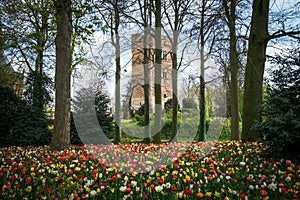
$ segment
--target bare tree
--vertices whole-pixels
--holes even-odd
[[[223,0],[223,7],[224,7],[227,20],[227,24],[229,28],[230,36],[230,51],[229,55],[230,61],[230,76],[231,74],[230,81],[230,89],[231,111],[231,139],[234,140],[239,140],[239,121],[238,100],[238,76],[239,64],[237,48],[236,26],[236,9],[238,1],[234,0],[230,0],[229,5],[227,1]]]
[[[161,5],[161,0],[155,0],[155,61],[154,65],[155,69],[155,83],[154,87],[155,93],[155,112],[154,127],[154,131],[153,142],[156,143],[160,143],[161,141],[161,125],[162,109],[161,105],[162,101],[161,94],[161,66],[162,62],[161,35],[162,29],[161,31],[162,25],[162,18],[161,9],[162,3]]]
[[[164,28],[166,35],[167,33],[168,38],[171,42],[172,48],[171,54],[172,62],[172,92],[173,90],[172,99],[172,135],[173,141],[177,141],[178,127],[178,71],[181,66],[183,57],[178,61],[178,50],[179,36],[182,32],[184,27],[187,23],[186,22],[189,12],[191,1],[185,0],[175,0],[168,3],[164,3],[164,13],[162,13],[166,16],[167,26],[172,30],[172,36],[170,36],[165,28]],[[185,47],[182,51],[184,52]]]
[[[196,95],[196,91],[197,89],[195,81],[196,77],[195,75],[188,75],[188,77],[183,79],[183,80],[181,84],[181,89],[183,90],[184,96],[185,98],[190,99],[194,99]]]
[[[152,20],[153,12],[153,0],[138,0],[130,6],[130,12],[125,12],[124,9],[122,13],[128,22],[138,26],[137,31],[142,30],[143,34],[132,35],[132,49],[134,52],[132,56],[132,62],[138,64],[142,64],[143,66],[143,80],[136,77],[134,78],[139,82],[133,82],[132,88],[133,92],[136,92],[137,86],[141,86],[141,81],[143,81],[142,88],[143,86],[144,104],[144,138],[142,142],[146,143],[150,143],[151,139],[150,113],[150,88],[152,88],[150,81],[150,72],[153,68],[152,64],[154,60],[153,57],[153,40],[154,34],[152,28],[153,24]]]
[[[143,45],[143,54],[144,80],[144,114],[145,118],[144,125],[144,143],[150,143],[151,139],[150,117],[150,101],[149,92],[150,84],[149,80],[150,76],[149,72],[150,72],[151,49],[148,44],[147,46],[148,41],[152,41],[151,38],[150,28],[152,24],[151,25],[152,22],[151,17],[152,19],[151,5],[149,5],[149,1],[148,0],[144,0],[144,5],[143,12],[141,12],[143,21],[144,30]],[[149,15],[146,14],[149,13]]]
[[[195,24],[192,29],[192,32],[198,34],[197,38],[198,38],[199,47],[200,55],[200,67],[199,65],[200,77],[199,102],[200,116],[198,132],[196,137],[198,141],[204,141],[204,136],[206,132],[206,122],[205,124],[206,119],[205,94],[205,84],[206,86],[205,77],[205,69],[206,71],[205,63],[206,59],[207,61],[208,56],[212,51],[213,44],[214,44],[217,33],[214,28],[216,23],[219,16],[217,14],[218,6],[215,1],[201,0],[198,4],[199,13],[195,16],[197,20]],[[207,49],[207,56],[205,53],[205,49]]]
[[[114,48],[115,52],[115,59],[114,57],[116,67],[115,72],[115,127],[115,138],[114,142],[119,144],[121,137],[121,126],[120,128],[121,122],[121,84],[120,86],[121,78],[121,60],[120,55],[121,57],[120,37],[119,32],[121,20],[121,16],[122,4],[124,1],[113,0],[111,0],[100,2],[95,2],[95,6],[98,10],[99,14],[102,15],[102,19],[104,20],[105,24],[109,29],[110,33],[111,42]]]

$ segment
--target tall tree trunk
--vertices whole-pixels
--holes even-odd
[[[229,75],[230,77],[229,69],[226,68],[229,66],[224,66],[224,84],[226,87],[226,93],[225,91],[226,95],[226,118],[231,118],[231,85]]]
[[[120,87],[120,83],[121,75],[120,77],[121,67],[120,58],[119,56],[114,60],[116,61],[115,84],[115,122],[115,142],[118,143],[120,142],[121,136],[121,127],[120,129],[121,121],[121,100]],[[117,55],[120,55],[120,48],[116,48]],[[116,43],[119,43],[119,38],[118,38]],[[117,37],[119,37],[118,35]]]
[[[239,120],[238,101],[238,61],[236,51],[235,44],[231,44],[230,46],[231,74],[231,82],[230,80],[231,86],[231,91],[230,89],[231,94],[230,97],[231,95],[230,101],[231,99],[231,140],[239,140]],[[232,41],[231,41],[231,43],[236,43]]]
[[[177,72],[178,68],[177,57],[178,39],[178,35],[177,31],[173,31],[172,51],[172,91],[173,89],[172,99],[172,141],[177,142],[178,138],[178,94],[178,74]],[[177,24],[176,21],[175,24]]]
[[[205,6],[205,2],[203,1],[200,23],[200,87],[199,92],[200,90],[199,99],[200,119],[199,123],[198,132],[199,136],[198,137],[198,141],[204,141],[204,138],[206,130],[206,125],[205,120],[206,122],[206,118],[205,113],[206,115],[205,108],[205,68],[204,63],[205,65],[204,50],[205,41],[204,34],[204,17],[205,12],[204,10]]]
[[[71,0],[60,0],[55,2],[57,24],[56,47],[56,59],[55,82],[55,88],[56,92],[55,97],[55,110],[54,131],[51,143],[51,149],[59,150],[68,147],[70,143],[70,75],[70,71],[72,62],[70,46],[71,45],[72,25],[72,19]]]
[[[223,1],[223,3],[227,17],[228,21],[228,25],[230,32],[230,50],[229,54],[230,64],[230,72],[231,78],[230,85],[231,115],[231,140],[239,140],[239,122],[238,101],[238,74],[239,64],[238,55],[236,47],[237,42],[236,33],[235,23],[236,19],[236,0],[231,0],[230,3],[230,8],[228,7],[227,2],[228,1]]]
[[[120,87],[121,75],[121,71],[120,52],[120,37],[118,32],[120,20],[118,4],[117,5],[117,1],[114,6],[116,7],[114,8],[115,14],[115,23],[114,32],[115,42],[112,37],[112,39],[116,54],[115,57],[116,68],[115,77],[115,125],[115,142],[118,143],[120,142],[121,136],[121,94]]]
[[[269,0],[254,0],[253,5],[251,25],[248,51],[246,69],[245,74],[243,114],[242,140],[247,141],[256,140],[261,138],[261,135],[259,133],[252,129],[256,121],[261,121],[262,101],[262,95],[263,77],[265,65],[266,55],[266,50],[268,39],[268,26],[269,4]]]
[[[45,91],[43,88],[44,79],[43,74],[43,66],[44,52],[46,43],[46,39],[48,30],[48,17],[47,13],[41,13],[42,17],[41,21],[42,25],[36,24],[35,26],[36,32],[40,34],[40,35],[37,39],[37,49],[36,47],[37,55],[35,65],[35,70],[33,78],[34,78],[33,83],[33,106],[35,110],[36,111],[40,114],[43,114],[44,109],[45,97]],[[46,6],[44,1],[40,2],[44,5],[41,6]]]
[[[172,60],[172,117],[172,137],[171,141],[175,142],[178,141],[178,110],[179,106],[178,99],[178,71],[182,63],[182,58],[178,63],[178,41],[179,35],[182,31],[186,21],[189,14],[188,10],[189,10],[191,4],[187,1],[183,0],[174,0],[169,2],[169,4],[167,3],[164,4],[165,13],[169,26],[172,31],[172,38],[167,34],[172,46],[171,56]]]
[[[154,127],[154,131],[153,142],[156,143],[160,143],[161,141],[161,125],[162,109],[161,102],[162,104],[161,91],[161,67],[162,59],[161,38],[161,0],[155,0],[155,61],[154,65],[155,69],[155,82],[154,86],[155,94],[155,112]]]
[[[149,89],[150,85],[149,80],[149,75],[150,65],[149,67],[150,61],[149,63],[150,50],[151,49],[147,48],[147,42],[150,37],[149,32],[149,30],[147,26],[145,26],[144,36],[143,40],[144,46],[143,52],[144,56],[143,60],[144,72],[144,115],[145,119],[144,126],[144,143],[149,144],[150,142],[151,135],[150,124],[150,108]]]
[[[40,49],[37,51],[37,55],[35,67],[35,71],[33,73],[33,94],[32,98],[33,102],[33,106],[35,110],[36,111],[42,114],[44,105],[43,98],[44,100],[43,87],[43,50],[41,45],[42,45],[40,41],[38,41],[38,45]]]
[[[204,67],[201,67],[200,84],[200,90],[199,101],[200,117],[200,121],[198,130],[199,132],[199,136],[198,141],[204,141],[204,138],[206,130],[206,125],[205,120],[206,122],[205,109],[205,88],[204,71]],[[201,63],[201,66],[204,66],[204,60],[202,65]],[[202,64],[202,61],[201,62]]]

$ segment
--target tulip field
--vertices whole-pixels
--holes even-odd
[[[204,143],[198,142],[186,144],[182,143],[145,144],[126,144],[103,146],[99,145],[81,146],[72,146],[62,151],[50,151],[49,146],[35,147],[31,146],[0,148],[0,199],[104,199],[108,200],[113,199],[207,199],[243,199],[254,200],[258,199],[283,200],[296,200],[300,198],[300,163],[296,163],[291,160],[282,159],[274,160],[265,159],[263,154],[267,147],[263,143],[255,142],[248,142],[230,141],[226,142]]]

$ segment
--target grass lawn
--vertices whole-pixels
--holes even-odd
[[[48,147],[12,147],[0,149],[0,199],[139,199],[247,199],[251,200],[262,199],[270,200],[285,199],[299,199],[300,181],[300,163],[295,163],[290,160],[267,160],[262,156],[266,148],[262,143],[223,142],[209,143],[166,143],[158,145],[154,144],[128,144],[105,146],[73,146],[63,151],[50,152]]]

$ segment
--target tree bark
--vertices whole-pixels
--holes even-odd
[[[144,36],[143,40],[144,44],[143,54],[144,54],[143,62],[144,70],[144,114],[145,118],[144,125],[144,143],[149,144],[150,142],[151,135],[150,124],[150,108],[149,89],[150,85],[149,80],[149,72],[150,68],[149,64],[150,64],[149,60],[150,54],[150,50],[151,49],[147,48],[147,42],[150,37],[149,29],[148,26],[145,26]]]
[[[236,4],[237,4],[236,0],[231,0],[230,3],[230,9],[226,2],[228,1],[223,1],[223,3],[227,17],[228,21],[228,25],[230,33],[230,50],[229,54],[230,64],[230,74],[231,78],[230,82],[230,86],[231,114],[231,140],[239,140],[239,121],[238,100],[238,72],[239,66],[238,53],[236,48],[237,42],[235,23],[236,19]]]
[[[140,11],[142,16],[143,22],[144,31],[143,44],[143,59],[144,81],[143,87],[144,93],[144,138],[142,142],[148,144],[151,142],[151,136],[150,115],[150,84],[151,86],[150,79],[150,64],[151,49],[153,38],[151,35],[150,31],[152,14],[152,9],[150,5],[149,0],[145,0],[143,1],[144,7],[140,6]],[[140,1],[139,4],[141,5]]]
[[[261,121],[262,101],[262,95],[263,77],[265,65],[266,55],[266,50],[268,39],[268,26],[269,4],[269,0],[254,0],[253,5],[251,25],[248,51],[246,69],[245,74],[243,116],[242,140],[246,141],[250,141],[260,139],[261,135],[253,129],[253,125],[258,121]]]
[[[161,102],[162,104],[161,91],[161,67],[162,59],[161,38],[161,0],[156,0],[155,3],[155,61],[154,65],[155,69],[155,82],[154,86],[155,94],[155,110],[154,127],[154,131],[153,142],[156,143],[161,143],[161,125],[162,109]]]
[[[57,24],[56,47],[56,58],[55,81],[55,88],[56,92],[55,97],[55,110],[54,131],[51,143],[51,150],[60,150],[65,148],[69,146],[70,142],[70,75],[70,71],[72,62],[70,44],[71,46],[72,26],[72,19],[71,0],[60,0],[55,2]]]
[[[205,7],[205,3],[203,0],[202,5],[202,7],[200,23],[200,87],[199,92],[200,90],[199,98],[199,102],[200,118],[198,130],[199,134],[198,141],[204,141],[204,138],[206,130],[206,125],[205,120],[206,122],[205,109],[206,111],[205,104],[205,68],[204,63],[205,65],[204,50],[205,41],[204,34],[204,27]]]
[[[173,137],[172,141],[177,142],[178,138],[177,133],[178,135],[178,72],[177,74],[178,67],[177,58],[178,38],[178,34],[176,30],[174,31],[173,32],[172,52],[172,88],[173,92],[172,97],[172,139]]]
[[[229,78],[230,76],[229,69],[227,69],[227,66],[224,66],[224,82],[223,80],[225,87],[226,85],[226,118],[231,118],[231,87],[230,78]]]
[[[42,8],[43,9],[38,11],[41,16],[41,19],[36,19],[35,23],[31,24],[34,26],[35,30],[39,35],[36,39],[36,43],[37,43],[35,48],[37,56],[36,55],[35,64],[35,70],[33,73],[33,92],[32,96],[33,106],[36,112],[42,115],[44,114],[45,95],[45,91],[43,88],[44,78],[43,73],[43,69],[44,61],[43,63],[45,47],[49,28],[48,23],[49,15],[49,11],[46,11],[47,7],[46,8],[46,4],[45,0],[40,2]]]
[[[43,67],[44,63],[43,62],[44,56],[44,52],[45,48],[48,29],[48,17],[47,13],[42,12],[41,15],[42,15],[41,24],[40,26],[38,23],[35,26],[36,32],[41,34],[40,35],[37,39],[37,48],[36,46],[37,55],[35,64],[35,68],[33,84],[33,107],[35,108],[38,113],[43,114],[44,110],[44,106],[45,100],[44,102],[45,97],[45,93],[43,87],[44,78],[43,75]],[[44,1],[40,2],[44,5],[41,6],[46,6]]]
[[[201,66],[201,72],[202,70],[200,77],[200,90],[199,101],[200,117],[200,121],[198,130],[199,132],[199,136],[198,141],[204,141],[205,134],[206,130],[206,126],[205,121],[206,121],[205,112],[205,88],[204,71],[204,67],[202,68]]]
[[[113,32],[114,32],[111,37],[115,37],[114,39],[112,38],[113,43],[115,50],[116,55],[115,56],[116,69],[115,76],[115,125],[115,143],[119,143],[121,139],[121,91],[120,80],[121,82],[121,70],[120,51],[120,41],[119,30],[120,18],[118,5],[118,1],[116,1],[114,5],[115,18],[114,21],[115,24]]]
[[[120,77],[121,67],[120,58],[119,56],[115,58],[116,63],[115,82],[115,121],[115,142],[118,143],[120,142],[121,136],[121,126],[120,128],[121,122],[121,98],[120,89],[120,85],[121,75]],[[116,48],[117,55],[120,55],[120,48]],[[119,38],[118,38],[116,43],[119,43]],[[117,37],[119,37],[118,35]]]

